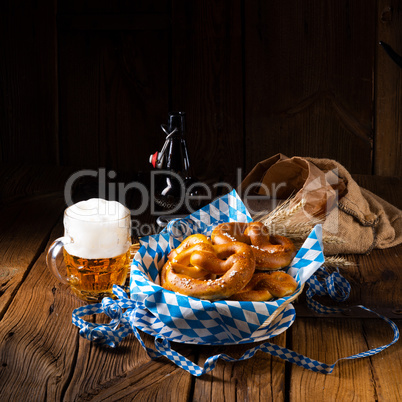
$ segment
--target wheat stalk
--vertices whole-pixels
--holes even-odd
[[[329,267],[334,267],[332,268],[342,267],[346,268],[349,267],[356,266],[356,263],[348,260],[342,257],[336,256],[328,256],[330,257],[325,257],[325,261],[322,266]]]
[[[303,199],[292,206],[291,205],[292,198],[288,198],[285,202],[279,205],[272,211],[268,213],[261,212],[261,214],[256,216],[255,220],[263,223],[267,227],[276,222],[276,224],[288,221],[290,217],[294,216],[297,212],[304,208],[306,201]]]
[[[277,207],[272,211],[268,213],[263,212],[256,216],[255,216],[254,220],[262,222],[269,230],[270,233],[280,235],[287,236],[295,242],[303,242],[308,236],[315,225],[323,222],[325,216],[317,216],[309,217],[298,214],[304,207],[306,203],[305,199],[302,199],[296,203],[292,203],[293,198],[291,197]],[[344,240],[336,236],[325,234],[323,234],[323,244],[341,244],[345,242]]]
[[[295,240],[301,240],[306,238],[314,226],[321,221],[317,219],[302,219],[300,214],[298,214],[304,207],[306,203],[305,198],[295,203],[292,203],[293,198],[288,198],[285,202],[279,205],[272,211],[268,213],[263,212],[253,218],[255,219],[253,220],[262,222],[269,230],[273,234],[283,235]]]
[[[328,244],[344,244],[345,242],[345,240],[337,236],[327,235],[324,234],[323,237],[323,243]]]

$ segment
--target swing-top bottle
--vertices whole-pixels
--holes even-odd
[[[199,200],[196,199],[200,192],[200,188],[192,174],[185,136],[186,129],[185,124],[185,112],[170,112],[168,115],[168,124],[160,126],[166,135],[165,142],[161,151],[151,155],[150,160],[151,164],[158,170],[154,172],[154,197],[156,204],[163,208],[166,212],[175,213],[192,212],[191,209],[199,206]]]

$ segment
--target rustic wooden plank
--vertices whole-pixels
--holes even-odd
[[[393,367],[394,362],[401,356],[401,347],[397,344],[388,350],[370,358],[344,361],[338,363],[332,374],[324,375],[307,370],[294,365],[291,366],[290,401],[320,400],[399,400],[391,397],[400,394],[401,371],[396,370],[400,363]],[[293,326],[292,333],[292,349],[301,354],[328,364],[333,364],[339,358],[365,351],[373,347],[384,345],[392,340],[392,332],[388,328],[388,334],[384,337],[384,330],[377,331],[379,327],[387,329],[387,325],[378,320],[309,319],[302,319],[298,318]],[[385,379],[383,374],[378,378],[378,370],[388,364],[394,372],[391,378]],[[386,395],[386,391],[390,392],[390,399]],[[380,392],[384,399],[379,398]],[[385,389],[381,389],[384,384]]]
[[[46,245],[51,231],[64,210],[64,197],[52,195],[40,197],[32,198],[8,205],[2,207],[0,213],[0,241],[2,252],[0,256],[1,277],[0,278],[0,317],[4,314],[8,306],[13,299],[15,293],[19,288],[23,282],[25,277],[33,268],[32,266]]]
[[[376,4],[374,0],[324,2],[316,1],[292,1],[291,5],[280,2],[261,2],[256,0],[247,3],[245,10],[245,99],[246,167],[248,171],[258,162],[280,152],[290,157],[295,155],[304,156],[326,157],[337,160],[354,173],[370,173],[373,131],[372,120],[373,98],[372,70],[374,61],[375,17]]]
[[[402,176],[402,118],[401,114],[402,106],[402,69],[394,63],[378,44],[376,50],[375,89],[376,93],[375,100],[375,142],[374,153],[375,161],[374,170],[375,174],[389,176]],[[398,54],[402,55],[402,4],[401,0],[381,0],[378,2],[377,29],[377,37],[376,43],[383,41],[390,45]]]
[[[402,370],[402,346],[400,340],[398,343],[380,353],[380,354],[370,358],[370,367],[372,375],[372,381],[375,386],[378,401],[397,401],[402,400],[401,376]],[[367,344],[369,348],[376,347],[391,341],[392,337],[389,327],[385,324],[381,323],[377,320],[365,320],[363,323],[363,329]],[[396,321],[400,332],[402,328],[402,320]]]
[[[349,267],[340,267],[340,273],[351,283],[351,295],[344,303],[336,303],[327,298],[320,298],[323,304],[345,307],[361,304],[393,319],[400,319],[400,306],[402,302],[399,290],[402,286],[402,275],[400,274],[402,266],[401,258],[402,252],[402,245],[381,250],[375,249],[368,255],[348,255],[342,256],[357,265]],[[352,175],[360,186],[372,192],[397,207],[402,208],[402,183],[400,178],[363,175]],[[298,316],[309,317],[319,317],[320,315],[311,311],[306,307],[304,297],[301,297],[296,307]],[[331,316],[349,318],[373,316],[359,309],[354,310],[341,314],[332,314]]]
[[[0,332],[0,400],[45,400],[50,394],[54,400],[61,400],[64,387],[68,381],[75,357],[78,340],[76,328],[71,324],[71,309],[81,305],[53,276],[47,268],[44,251],[36,261],[26,278],[22,283],[1,321]],[[25,250],[24,243],[14,242],[9,246],[16,248],[15,253],[21,254],[21,250]],[[56,231],[52,232],[51,238],[61,235],[61,224]],[[46,219],[42,216],[43,225],[46,225]],[[26,242],[25,238],[21,236],[22,240]]]
[[[139,30],[155,30],[168,29],[170,26],[169,14],[163,14],[100,14],[92,15],[85,14],[81,15],[63,15],[58,18],[58,24],[61,29],[66,30]]]
[[[368,190],[377,195],[398,208],[402,209],[402,177],[383,177],[379,176],[359,175],[353,175],[353,177],[360,186]]]
[[[57,79],[57,63],[56,24],[55,20],[56,0],[40,0],[35,2],[27,1],[23,2],[5,1],[1,3],[0,24],[0,35],[2,39],[0,53],[0,85],[2,93],[0,100],[0,162],[23,161],[27,163],[39,163],[56,164],[58,160],[58,153],[57,132],[58,128],[57,111],[58,106]]]
[[[380,250],[375,250],[368,256],[359,256],[358,263],[358,267],[353,270],[353,274],[349,270],[348,275],[351,280],[351,284],[356,290],[352,293],[350,303],[359,303],[375,310],[389,309],[389,315],[400,308],[402,304],[402,298],[400,292],[402,285],[402,277],[401,273],[402,263],[402,245],[388,249]]]
[[[129,370],[104,383],[99,385],[95,384],[95,388],[80,390],[77,385],[73,392],[67,392],[66,396],[67,400],[75,399],[97,401],[136,400],[162,400],[189,401],[190,388],[192,379],[190,375],[179,368],[162,359],[154,360],[150,360],[139,365],[134,369]],[[119,360],[131,359],[132,354],[125,353]],[[134,350],[139,346],[130,344],[131,350]]]
[[[249,401],[264,401],[269,400],[282,401],[286,399],[285,378],[285,365],[284,361],[264,353],[258,352],[255,356],[245,361],[230,363],[219,360],[215,368],[211,373],[195,380],[193,400],[198,401],[212,401],[223,400],[232,401],[236,400]],[[243,354],[249,349],[257,345],[255,343],[248,345],[242,345],[218,347],[206,347],[201,350],[200,357],[198,364],[202,366],[206,358],[220,353],[224,353],[235,358],[239,358]],[[286,341],[286,332],[268,341],[285,347]]]
[[[117,2],[113,0],[87,0],[84,2],[80,0],[58,0],[58,12],[61,14],[71,13],[78,14],[100,14],[100,13],[112,15],[117,13],[134,14],[159,13],[166,13],[169,9],[169,0],[148,0],[145,2],[135,2],[128,0],[124,0]]]
[[[368,255],[342,256],[357,265],[348,267],[340,267],[339,272],[351,284],[351,290],[349,298],[343,302],[337,302],[332,300],[328,297],[315,297],[316,300],[327,306],[334,306],[346,309],[344,313],[334,313],[329,316],[333,317],[340,317],[353,319],[357,317],[373,317],[373,315],[360,309],[350,308],[357,305],[363,305],[371,309],[392,319],[401,319],[401,312],[402,298],[400,292],[402,285],[402,277],[401,272],[402,264],[401,260],[402,252],[402,244],[392,248],[379,250],[375,249]],[[299,299],[296,305],[297,315],[304,317],[323,317],[322,315],[314,312],[306,306],[305,295],[302,295]]]
[[[82,340],[77,355],[75,367],[65,393],[66,400],[81,400],[108,401],[118,400],[128,397],[141,400],[154,400],[154,398],[163,398],[166,393],[166,389],[169,389],[169,394],[176,400],[187,400],[191,386],[191,376],[165,359],[151,360],[134,337],[130,335],[114,349],[96,345],[86,340]],[[185,356],[191,358],[191,350],[187,345],[179,351]],[[151,337],[144,335],[143,338],[146,345],[151,348],[154,342]],[[99,371],[99,367],[104,368]]]
[[[241,1],[225,1],[213,2],[174,0],[172,4],[172,54],[171,67],[172,71],[171,104],[172,109],[183,110],[187,112],[187,142],[191,162],[196,175],[214,179],[218,174],[220,180],[235,181],[237,167],[243,167],[243,103],[242,58]]]
[[[62,195],[64,191],[66,182],[71,175],[76,172],[75,168],[54,166],[50,167],[44,164],[37,165],[25,164],[21,163],[17,164],[0,164],[0,205],[14,203],[29,197],[33,197],[44,196],[54,194]]]
[[[93,168],[104,167],[127,173],[132,173],[149,169],[149,156],[164,142],[159,125],[166,120],[168,108],[168,36],[166,30],[144,31],[63,31],[59,33],[60,75],[60,92],[61,96],[60,111],[60,138],[62,163],[68,165]]]

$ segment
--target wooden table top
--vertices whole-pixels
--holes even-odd
[[[355,400],[364,401],[402,401],[402,350],[400,341],[375,356],[354,360],[339,361],[332,374],[325,375],[310,371],[261,352],[242,362],[230,363],[219,360],[213,371],[200,377],[193,377],[164,358],[150,359],[133,335],[129,335],[114,349],[97,345],[79,336],[79,330],[71,322],[72,310],[84,304],[71,295],[67,287],[56,280],[46,267],[45,256],[50,243],[62,234],[62,215],[65,205],[62,189],[68,169],[61,173],[49,168],[41,168],[34,174],[32,168],[22,167],[11,169],[3,167],[0,171],[0,339],[0,401],[9,401],[143,400],[202,401],[266,400],[313,401]],[[338,359],[390,343],[393,336],[390,327],[381,319],[353,310],[348,314],[321,316],[305,308],[305,301],[302,296],[296,304],[297,317],[290,329],[269,341],[330,365]],[[401,294],[402,272],[402,245],[388,249],[374,250],[368,255],[350,255],[346,258],[356,263],[354,267],[340,269],[341,273],[350,281],[352,288],[349,300],[341,305],[360,304],[386,315],[402,328],[402,299]],[[402,188],[400,179],[365,176],[357,176],[358,183],[401,208],[402,206]],[[201,366],[207,357],[220,353],[239,358],[251,345],[231,346],[196,346],[177,344],[174,349]],[[147,346],[153,346],[153,338],[143,333],[143,338]],[[96,316],[92,321],[102,319]]]

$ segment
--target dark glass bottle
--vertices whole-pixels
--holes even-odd
[[[160,153],[151,154],[150,162],[158,170],[154,172],[154,197],[156,204],[163,208],[166,213],[190,213],[200,206],[200,201],[199,197],[202,193],[202,186],[192,174],[185,136],[186,129],[185,112],[170,112],[168,115],[168,122],[167,126],[161,126],[166,135],[165,143]]]

